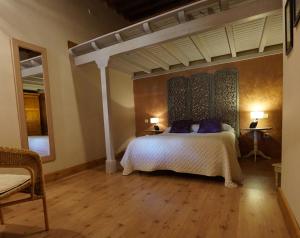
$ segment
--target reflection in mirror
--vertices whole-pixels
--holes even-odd
[[[15,39],[12,39],[12,47],[15,72],[15,81],[17,92],[17,96],[21,141],[21,146],[25,149],[29,149],[38,153],[41,157],[43,162],[46,162],[55,160],[55,150],[53,132],[51,106],[50,99],[49,76],[48,72],[47,53],[46,49],[32,44]]]
[[[50,155],[50,149],[48,133],[47,118],[45,96],[45,87],[43,73],[43,63],[41,53],[26,49],[20,47],[19,50],[21,71],[23,87],[24,106],[29,149],[36,152],[43,157]]]

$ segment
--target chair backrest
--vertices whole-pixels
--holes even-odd
[[[40,157],[37,153],[28,150],[12,148],[4,147],[0,147],[0,168],[22,168],[27,170],[31,173],[32,173],[35,179],[34,192],[37,195],[43,195],[45,194],[44,187],[44,180],[42,164]],[[29,192],[30,194],[31,190],[29,188],[28,191],[26,190],[25,192]]]

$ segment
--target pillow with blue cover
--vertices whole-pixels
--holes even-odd
[[[200,121],[199,126],[198,133],[214,133],[221,132],[222,130],[222,125],[220,121],[216,119],[205,119]]]
[[[170,133],[190,133],[191,131],[191,126],[193,123],[193,121],[191,120],[177,120],[179,121],[174,121],[171,128]]]

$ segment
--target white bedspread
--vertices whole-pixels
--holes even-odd
[[[184,134],[165,133],[158,135],[139,137],[130,142],[120,164],[124,167],[123,175],[127,175],[136,170],[143,171],[170,170],[178,172],[196,174],[210,176],[223,176],[225,179],[225,187],[233,187],[237,186],[235,182],[241,182],[242,178],[242,173],[237,159],[238,155],[234,131],[223,131],[219,133],[207,134],[192,133]]]

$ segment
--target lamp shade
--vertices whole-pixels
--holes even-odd
[[[263,119],[264,117],[264,112],[262,111],[253,111],[250,113],[251,119]]]
[[[151,117],[150,120],[151,125],[152,124],[156,124],[159,123],[159,118],[155,117]]]

